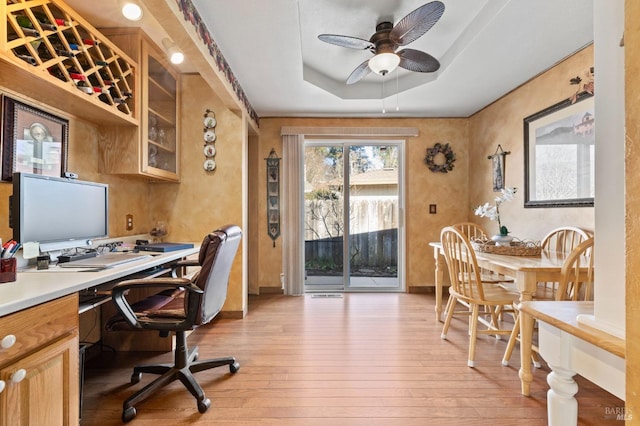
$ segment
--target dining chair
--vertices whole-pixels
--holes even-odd
[[[504,322],[499,319],[499,313],[508,312],[513,304],[519,297],[517,293],[509,291],[497,284],[483,282],[474,251],[467,237],[456,227],[451,226],[441,229],[441,242],[450,277],[451,283],[449,290],[450,302],[442,332],[441,338],[446,340],[448,331],[454,312],[454,306],[459,303],[468,308],[469,346],[467,365],[474,368],[474,363],[477,334],[485,334],[498,336],[511,334],[511,328],[502,328]],[[479,323],[487,328],[478,330]],[[484,308],[481,313],[480,307]]]
[[[470,242],[474,239],[483,240],[488,240],[488,235],[484,229],[478,224],[471,222],[462,222],[451,225],[460,231]],[[499,284],[506,284],[514,282],[512,278],[497,274],[491,271],[488,271],[481,268],[480,271],[481,275],[481,279],[484,283]],[[444,309],[445,318],[452,304],[452,299],[450,296]],[[457,302],[469,308],[463,302],[459,301]],[[468,308],[467,311],[462,312],[464,315],[468,314]]]
[[[541,245],[543,250],[556,252],[569,253],[582,242],[592,236],[591,232],[578,227],[570,226],[564,226],[551,230],[543,239]],[[536,292],[533,296],[533,300],[554,300],[557,287],[557,282],[539,282],[537,288]]]
[[[566,258],[561,269],[560,279],[553,292],[554,296],[549,300],[562,301],[568,300],[577,301],[584,301],[593,300],[594,266],[594,237],[588,237],[574,248]],[[520,342],[520,329],[519,314],[517,314],[516,322],[513,328],[502,362],[504,366],[508,365],[516,342]],[[538,351],[535,345],[532,349],[532,358],[535,353],[534,366],[539,369],[540,365],[537,357]]]

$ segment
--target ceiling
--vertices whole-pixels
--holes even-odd
[[[370,117],[466,117],[471,115],[593,41],[593,0],[443,0],[445,11],[440,20],[424,35],[405,47],[429,53],[440,61],[441,67],[436,73],[415,73],[400,68],[384,77],[373,73],[354,85],[346,85],[346,79],[357,66],[372,56],[369,51],[345,48],[320,41],[317,36],[324,33],[351,36],[369,40],[379,22],[388,21],[395,23],[427,1],[422,0],[191,0],[195,6],[259,116]],[[159,43],[164,35],[160,24],[147,12],[140,23],[126,24],[118,13],[115,0],[92,2],[84,0],[65,0],[97,27],[131,25],[140,25]],[[188,62],[180,68],[187,73],[190,69]]]

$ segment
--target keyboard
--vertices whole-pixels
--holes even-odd
[[[64,268],[92,268],[101,269],[110,268],[131,262],[140,261],[145,259],[149,259],[152,255],[130,252],[107,252],[109,253],[100,254],[96,257],[74,261],[58,264],[59,267]]]

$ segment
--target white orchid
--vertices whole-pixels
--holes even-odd
[[[503,203],[515,199],[515,195],[518,189],[514,187],[506,188],[501,189],[501,194],[494,199],[495,205],[491,205],[489,202],[478,206],[474,209],[474,214],[483,217],[487,217],[488,219],[497,221],[501,236],[502,235],[507,235],[509,232],[506,226],[501,225],[499,206]]]

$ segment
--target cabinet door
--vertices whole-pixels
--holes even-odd
[[[147,44],[143,43],[142,50],[147,73],[146,89],[146,125],[143,129],[143,152],[147,152],[143,159],[143,171],[161,177],[172,179],[177,179],[178,173],[178,162],[177,125],[176,121],[177,113],[177,76],[171,69],[164,58]]]
[[[75,334],[63,338],[22,359],[0,370],[0,379],[5,381],[7,385],[0,395],[0,426],[25,425],[77,425],[79,421],[79,403],[78,338]],[[18,383],[13,383],[11,379],[12,375],[22,369],[27,373],[23,380]]]

